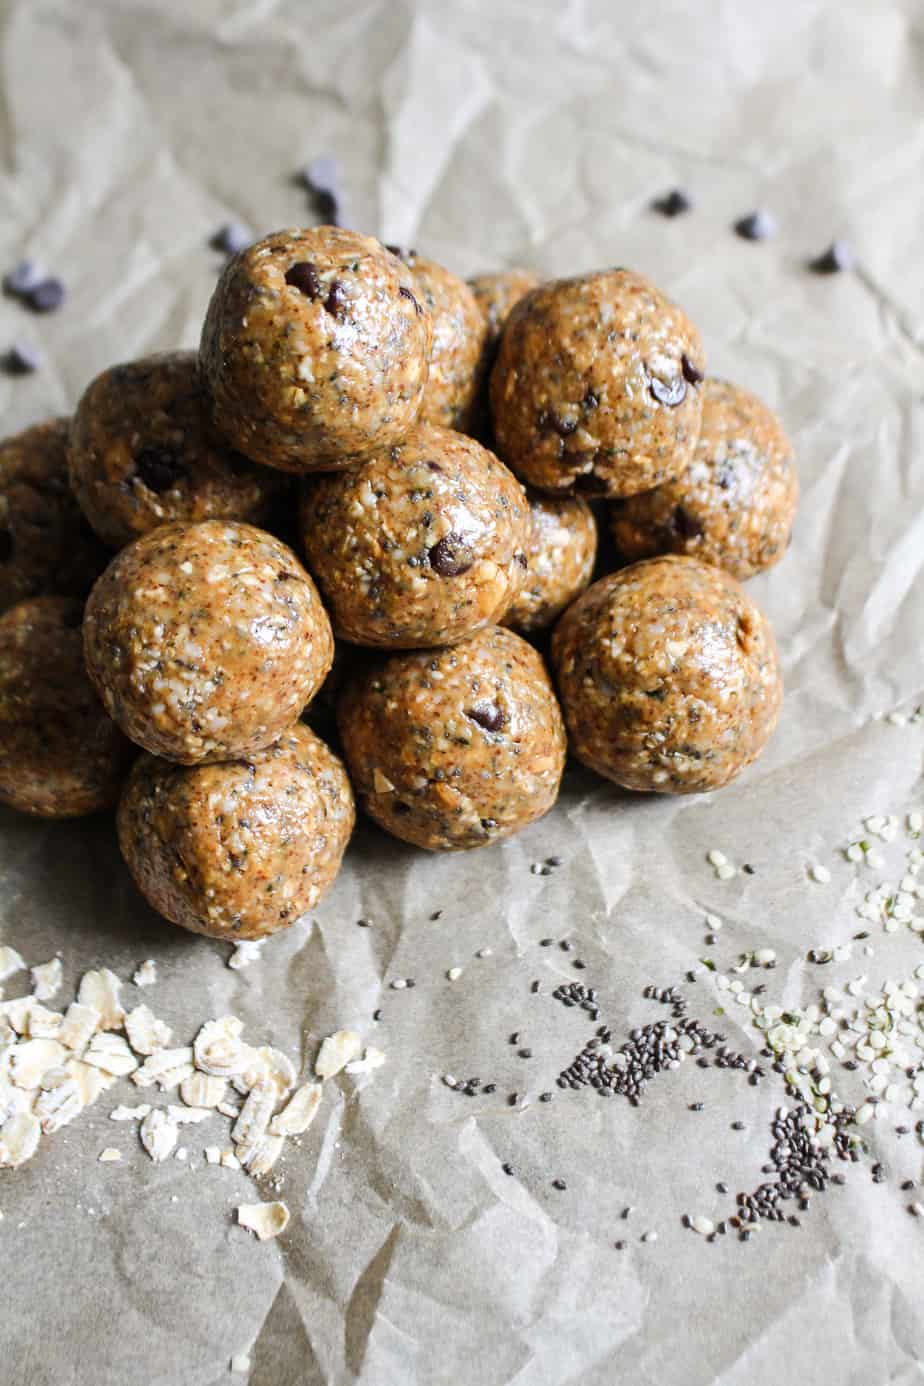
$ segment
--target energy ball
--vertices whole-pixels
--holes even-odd
[[[705,356],[699,334],[688,318],[645,277],[623,268],[546,283],[530,292],[513,308],[504,330],[490,385],[493,419],[499,454],[525,482],[554,493],[576,489],[592,494],[626,496],[649,489],[684,471],[691,457],[700,427]]]
[[[533,633],[549,627],[591,581],[597,548],[597,531],[595,518],[588,503],[579,497],[548,497],[535,492],[528,496],[533,531],[527,548],[528,569],[524,585],[506,615],[504,623],[524,633]]]
[[[449,644],[502,617],[525,580],[530,524],[526,493],[510,471],[474,439],[440,428],[419,425],[399,446],[380,452],[352,471],[315,478],[306,484],[302,513],[303,539],[309,565],[330,608],[337,635],[356,644],[400,648]]]
[[[333,640],[330,624],[312,580],[289,548],[267,533],[242,523],[208,521],[193,525],[174,524],[156,529],[122,550],[96,584],[87,603],[83,632],[88,670],[112,716],[130,738],[149,752],[186,765],[249,756],[265,748],[291,727],[324,680],[332,662]]]
[[[110,557],[90,528],[69,488],[67,461],[69,420],[56,419],[33,426],[0,442],[0,611],[29,597],[50,594],[85,596]]]
[[[729,382],[708,378],[703,387],[703,415],[699,439],[689,466],[682,475],[646,493],[611,504],[611,531],[622,558],[630,562],[664,553],[685,554],[724,569],[741,581],[777,563],[788,547],[798,502],[799,486],[791,446],[778,417],[753,394]]]
[[[629,790],[688,793],[717,789],[729,782],[760,754],[776,724],[782,700],[782,681],[774,636],[767,620],[730,575],[695,560],[671,556],[640,563],[602,579],[585,592],[562,617],[553,636],[552,652],[572,750],[585,765]]]
[[[223,271],[210,302],[201,338],[200,361],[215,404],[215,421],[232,446],[256,461],[295,474],[349,466],[372,452],[399,442],[418,416],[426,383],[432,324],[409,270],[373,238],[332,226],[276,232],[234,257]]]
[[[555,802],[565,762],[566,743],[560,709],[541,658],[529,644],[509,630],[493,626],[450,648],[396,655],[353,678],[340,701],[338,718],[344,752],[357,796],[370,817],[395,836],[429,850],[454,851],[483,846],[509,836],[548,811]]]
[[[486,319],[471,289],[465,282],[437,263],[409,250],[393,247],[413,274],[416,295],[429,311],[434,328],[429,363],[429,374],[419,417],[419,421],[468,433],[474,419],[484,368],[484,352],[488,331]]]
[[[45,596],[23,601],[0,616],[0,801],[13,809],[44,818],[63,819],[92,813],[115,804],[132,749],[103,707],[86,673],[81,635],[82,601],[71,597]]]
[[[234,942],[265,937],[287,927],[316,905],[336,876],[355,821],[353,795],[343,765],[309,728],[296,724],[273,745],[242,760],[183,768],[145,754],[140,757],[125,787],[117,815],[121,852],[140,890],[155,910],[172,922],[194,932]]]
[[[468,284],[487,321],[488,331],[486,346],[492,356],[508,317],[514,306],[529,292],[541,283],[540,276],[527,269],[515,268],[510,270],[476,276],[468,280]]]
[[[79,403],[71,426],[69,460],[71,484],[83,511],[96,533],[112,548],[119,548],[159,525],[175,521],[195,522],[212,518],[262,522],[268,518],[273,502],[287,482],[279,473],[256,465],[228,446],[212,424],[211,401],[202,381],[196,353],[184,351],[156,355],[108,369],[91,383]]]

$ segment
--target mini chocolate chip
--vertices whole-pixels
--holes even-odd
[[[324,307],[327,312],[336,317],[341,317],[348,303],[343,284],[340,280],[336,279],[332,282]]]
[[[671,218],[675,217],[691,210],[693,205],[690,196],[682,188],[676,188],[657,198],[652,202],[652,208],[662,215]]]
[[[422,311],[420,304],[411,290],[405,286],[400,286],[399,291],[400,295],[411,300],[414,305],[417,315],[420,315]]]
[[[417,257],[417,253],[415,249],[393,244],[386,244],[385,248],[392,254],[404,262],[407,266],[412,266]]]
[[[292,265],[285,274],[285,282],[298,290],[311,300],[319,298],[321,288],[315,265],[311,262],[303,261]]]
[[[5,373],[18,376],[30,374],[39,369],[42,363],[42,358],[37,348],[26,342],[15,342],[3,356],[2,361],[2,367]]]
[[[772,238],[776,234],[777,226],[775,218],[770,214],[761,210],[757,210],[737,220],[734,226],[734,230],[739,237],[753,241],[761,241]]]
[[[35,261],[26,259],[20,262],[3,277],[2,285],[4,293],[13,297],[21,297],[27,294],[39,284],[44,277],[44,273]]]
[[[433,570],[441,576],[450,577],[462,575],[473,566],[474,556],[471,549],[460,534],[453,532],[440,539],[428,552],[428,559]]]
[[[671,522],[673,529],[685,542],[703,535],[704,529],[699,519],[688,511],[679,503],[674,509]]]
[[[596,409],[599,405],[599,398],[592,388],[588,388],[582,401],[584,408],[589,411]]]
[[[214,233],[210,241],[210,247],[230,257],[234,256],[246,249],[253,243],[254,237],[248,227],[237,221],[232,221],[225,224]]]
[[[11,558],[13,551],[13,539],[9,530],[4,529],[0,529],[0,562],[7,562]]]
[[[518,551],[514,556],[515,560],[524,570],[528,570],[528,561],[527,556],[523,553]]]
[[[153,447],[145,447],[135,456],[135,471],[141,481],[148,489],[158,494],[166,491],[177,482],[184,473],[185,468],[177,454],[165,448]]]
[[[831,274],[852,269],[855,262],[853,252],[844,240],[835,240],[827,250],[809,262],[809,269],[818,274]]]
[[[537,425],[540,430],[550,429],[555,432],[561,437],[568,437],[576,431],[578,425],[576,420],[563,420],[555,411],[541,410],[537,418]]]
[[[494,733],[500,731],[507,719],[503,711],[496,704],[485,701],[477,702],[473,707],[465,709],[465,715],[487,731]]]
[[[25,302],[33,311],[42,313],[56,311],[63,302],[65,295],[64,284],[54,276],[43,280],[25,294]]]
[[[682,372],[684,379],[690,384],[695,386],[703,382],[704,376],[689,359],[684,353],[681,358]]]
[[[677,407],[684,401],[687,391],[687,386],[682,376],[678,376],[666,382],[656,377],[651,377],[649,389],[652,395],[659,403],[668,407]]]

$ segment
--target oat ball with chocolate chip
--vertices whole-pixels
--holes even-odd
[[[597,528],[592,509],[582,498],[573,496],[553,497],[532,491],[529,495],[531,535],[527,548],[527,574],[520,592],[504,619],[504,624],[525,633],[533,633],[548,628],[591,581],[597,548]]]
[[[0,801],[18,811],[45,818],[69,818],[93,813],[115,804],[133,749],[107,714],[88,678],[84,663],[81,632],[82,602],[72,597],[44,596],[21,602],[0,615]]]
[[[511,835],[548,811],[556,800],[565,760],[565,737],[560,710],[541,658],[527,642],[509,630],[492,626],[449,648],[396,655],[354,674],[340,700],[338,719],[344,752],[359,801],[373,819],[395,836],[430,850],[455,851],[486,845]]]
[[[642,275],[617,268],[548,283],[531,291],[514,307],[505,326],[491,380],[491,404],[498,453],[524,481],[551,492],[571,491],[613,496],[635,495],[681,473],[689,462],[699,432],[705,356],[699,334],[687,316]]]
[[[55,419],[31,427],[0,442],[0,611],[28,597],[49,594],[85,596],[110,557],[88,524],[71,491],[68,478],[67,457],[69,421],[65,419]]]
[[[302,509],[302,537],[309,564],[330,609],[337,635],[356,644],[396,648],[446,645],[502,618],[524,582],[530,531],[529,511],[525,491],[509,470],[475,440],[449,430],[423,425],[414,429],[403,443],[377,454],[353,470],[306,481]]]
[[[211,518],[234,519],[260,524],[265,521],[288,479],[276,471],[260,467],[230,447],[213,426],[210,398],[201,378],[196,352],[184,351],[155,355],[108,369],[90,384],[79,403],[71,426],[69,456],[71,484],[83,511],[95,531],[111,548],[118,548],[159,525],[174,521],[194,522]]]
[[[475,276],[467,281],[478,305],[485,316],[488,329],[486,343],[487,352],[492,357],[507,319],[514,306],[529,292],[542,282],[539,275],[528,269],[514,268],[509,270]]]
[[[761,753],[776,724],[782,700],[782,681],[775,641],[768,621],[733,578],[720,570],[688,558],[669,556],[640,563],[604,578],[587,590],[562,617],[553,636],[552,655],[572,750],[585,765],[630,790],[681,794],[710,790],[726,785]]]
[[[276,232],[234,257],[220,277],[207,312],[199,351],[203,374],[214,401],[216,423],[232,447],[256,461],[289,472],[301,473],[349,466],[374,451],[398,443],[418,417],[427,377],[432,324],[409,269],[372,238],[339,228],[322,226]]]
[[[663,553],[684,554],[725,569],[741,581],[776,564],[788,548],[798,501],[799,487],[791,446],[778,417],[751,392],[725,381],[708,378],[703,387],[703,415],[699,439],[688,467],[681,475],[648,492],[612,504],[610,514],[611,531],[621,556],[629,562]]]
[[[142,754],[126,784],[117,815],[121,852],[142,894],[162,916],[188,930],[231,942],[265,937],[286,928],[317,904],[336,876],[355,821],[353,795],[343,765],[314,733],[300,723],[287,731],[270,747],[242,759],[187,768]]]
[[[392,247],[413,273],[417,298],[426,306],[432,319],[433,336],[429,362],[429,374],[419,418],[421,422],[466,432],[471,430],[484,371],[484,353],[488,332],[486,319],[469,285],[434,261],[418,255],[415,251]]]
[[[270,534],[246,524],[208,520],[194,525],[173,524],[158,528],[122,550],[96,584],[87,603],[84,632],[87,668],[112,716],[132,740],[154,754],[184,764],[218,761],[253,754],[269,745],[290,728],[324,680],[332,662],[333,642],[330,624],[312,580],[289,548]]]

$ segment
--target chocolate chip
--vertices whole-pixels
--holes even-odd
[[[666,382],[656,377],[651,377],[649,389],[652,395],[659,403],[668,407],[677,407],[684,401],[687,391],[687,386],[682,376],[678,376]]]
[[[35,261],[25,259],[18,264],[4,276],[2,283],[3,290],[9,297],[21,297],[27,294],[36,287],[45,277],[42,270]]]
[[[685,509],[682,505],[678,504],[674,509],[672,517],[672,527],[681,538],[686,541],[699,537],[704,533],[704,529],[698,518]]]
[[[739,237],[753,241],[763,241],[771,238],[776,234],[777,226],[775,218],[765,211],[757,210],[737,220],[734,226],[734,230]]]
[[[422,311],[420,304],[411,290],[405,286],[400,286],[399,290],[399,294],[404,297],[410,299],[414,306],[417,314],[420,315]]]
[[[298,290],[311,300],[319,299],[321,288],[316,268],[312,262],[304,261],[292,265],[286,273],[285,282]]]
[[[676,188],[657,198],[652,202],[652,209],[664,216],[672,218],[692,210],[693,203],[686,191],[680,188]]]
[[[465,710],[465,715],[487,731],[494,733],[498,732],[504,725],[507,719],[503,711],[496,704],[481,700],[472,707]]]
[[[12,557],[13,549],[13,539],[9,530],[4,529],[0,529],[0,562],[7,562]]]
[[[18,342],[12,345],[2,358],[2,369],[9,375],[23,375],[30,374],[38,370],[42,363],[42,356],[35,347],[28,343]]]
[[[461,535],[453,532],[440,539],[428,552],[429,562],[434,571],[441,576],[452,577],[464,574],[472,567],[474,560],[473,552]]]
[[[831,274],[852,269],[855,263],[852,250],[844,240],[835,240],[824,252],[809,262],[809,269],[818,274]]]
[[[526,555],[522,552],[518,551],[514,556],[515,561],[526,571],[528,568],[528,560]]]
[[[168,490],[182,477],[185,471],[184,464],[175,452],[165,448],[145,447],[135,456],[135,472],[144,485],[154,493],[159,494]]]
[[[684,353],[681,358],[682,372],[684,379],[691,385],[695,386],[703,382],[704,376],[689,359]]]
[[[331,156],[323,155],[311,160],[298,174],[296,180],[306,188],[312,200],[315,212],[325,224],[337,226],[341,224],[339,188],[340,179],[337,161]]]
[[[588,388],[582,401],[584,408],[589,411],[596,409],[599,405],[599,398],[592,388]]]
[[[326,311],[335,317],[342,317],[348,301],[342,281],[335,279],[332,283],[324,306]]]
[[[238,254],[250,246],[254,239],[252,232],[241,222],[233,221],[223,225],[213,235],[210,242],[212,248],[230,257]]]
[[[540,430],[550,429],[562,437],[568,437],[576,431],[578,425],[576,420],[570,420],[562,419],[555,411],[541,410],[537,418],[537,425]]]
[[[63,302],[65,295],[65,290],[62,282],[58,278],[50,277],[43,280],[27,292],[24,297],[27,304],[33,311],[42,313],[56,311]]]

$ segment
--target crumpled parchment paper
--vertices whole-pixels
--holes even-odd
[[[924,417],[924,22],[917,0],[779,0],[774,4],[607,0],[520,3],[342,0],[3,0],[0,243],[4,267],[28,251],[62,275],[70,293],[62,312],[40,320],[0,303],[0,336],[38,341],[48,358],[42,373],[0,385],[5,430],[69,408],[97,370],[141,352],[194,343],[219,263],[207,240],[231,216],[262,232],[311,219],[291,173],[319,152],[342,161],[352,223],[421,248],[463,273],[521,262],[553,275],[620,262],[652,274],[704,331],[712,371],[743,381],[780,409],[797,447],[804,496],[793,549],[778,569],[750,585],[777,628],[789,687],[781,728],[760,764],[715,798],[641,801],[572,771],[555,813],[508,844],[467,856],[431,858],[361,827],[340,881],[316,916],[273,942],[249,971],[228,971],[225,950],[159,922],[132,889],[106,820],[51,827],[0,816],[0,936],[38,963],[62,951],[68,996],[83,969],[105,962],[126,977],[145,956],[157,959],[161,981],[143,997],[184,1038],[214,1014],[239,1013],[250,1035],[310,1062],[324,1033],[353,1024],[389,1058],[372,1078],[338,1078],[316,1123],[279,1169],[293,1222],[280,1241],[261,1245],[233,1224],[233,1208],[256,1194],[244,1173],[149,1162],[131,1132],[106,1116],[131,1090],[115,1089],[18,1172],[0,1174],[1,1375],[6,1386],[210,1386],[228,1380],[231,1355],[250,1351],[252,1386],[324,1383],[633,1386],[763,1386],[802,1378],[860,1385],[922,1381],[924,1225],[907,1215],[897,1180],[921,1176],[921,1144],[874,1123],[889,1182],[874,1188],[866,1165],[814,1204],[801,1230],[764,1227],[746,1247],[728,1237],[711,1247],[679,1225],[683,1212],[728,1213],[713,1184],[754,1187],[781,1088],[690,1065],[655,1082],[639,1109],[583,1091],[536,1102],[588,1036],[588,1024],[547,997],[580,954],[616,1034],[655,1016],[640,989],[677,981],[701,954],[705,910],[727,921],[712,955],[725,968],[746,948],[776,948],[768,990],[791,1004],[811,998],[820,976],[802,961],[807,947],[850,936],[862,887],[857,871],[834,855],[865,814],[920,806],[924,726],[891,726],[882,715],[924,697]],[[875,935],[876,956],[826,970],[822,981],[909,975],[922,950],[919,936]],[[818,278],[803,266],[839,234],[856,250],[857,272]],[[758,205],[778,216],[780,236],[760,246],[736,239],[729,224]],[[650,198],[679,183],[692,189],[697,210],[670,222],[648,212]],[[498,1093],[467,1100],[438,1082],[443,1072],[498,1082]],[[704,859],[714,846],[757,871],[721,884]],[[709,1017],[719,997],[708,974],[688,988],[692,1012]],[[755,1035],[732,1014],[722,1022],[731,1043],[750,1052]],[[182,1136],[197,1160],[213,1134],[193,1126]],[[830,886],[805,882],[810,860],[831,864]],[[546,878],[528,868],[553,853],[566,864]],[[574,939],[573,954],[537,946],[545,935]],[[526,1063],[506,1041],[516,1028],[535,1053]],[[124,1147],[122,1166],[96,1163],[105,1144]],[[414,990],[390,992],[393,976],[414,976]]]

